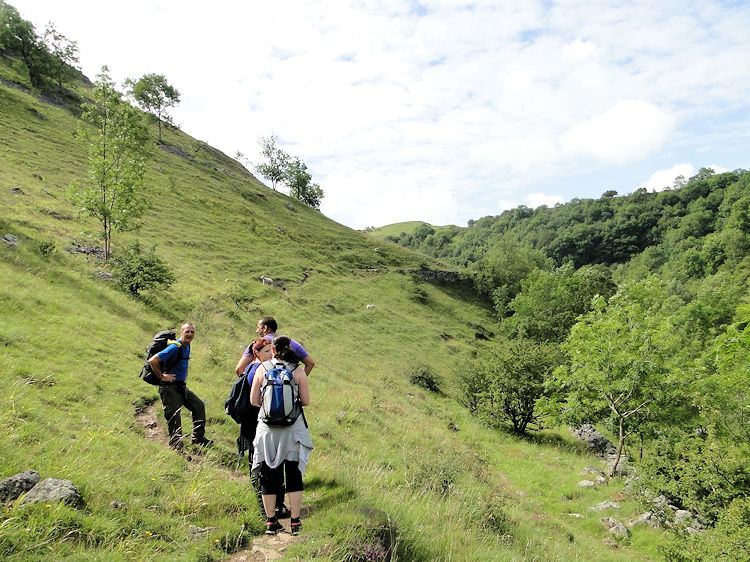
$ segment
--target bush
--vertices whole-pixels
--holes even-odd
[[[168,265],[159,259],[153,246],[145,252],[138,241],[121,250],[113,259],[113,277],[118,288],[137,297],[143,292],[159,287],[169,288],[176,279]]]
[[[47,257],[54,253],[56,249],[55,241],[50,240],[42,241],[38,242],[37,246],[42,256]]]
[[[428,366],[422,366],[412,369],[408,374],[408,379],[412,384],[434,393],[441,393],[440,382],[439,378],[434,369]]]

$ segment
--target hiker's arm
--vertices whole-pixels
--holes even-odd
[[[301,361],[304,365],[305,374],[308,376],[313,369],[315,365],[315,361],[313,359],[310,355],[308,355],[303,359]]]
[[[235,371],[238,376],[242,376],[244,374],[245,370],[249,364],[253,361],[253,358],[247,357],[243,355],[235,367]]]
[[[263,376],[259,372],[263,367],[259,365],[254,376],[251,388],[250,397],[250,401],[253,406],[260,407],[261,405],[261,383]],[[265,368],[262,372],[265,373]]]
[[[294,377],[296,385],[297,383],[298,389],[300,402],[302,406],[308,406],[310,403],[310,395],[309,391],[308,378],[303,367],[301,366],[295,370]]]
[[[157,353],[150,358],[149,357],[148,362],[159,379],[165,382],[174,382],[176,379],[176,375],[172,374],[163,373],[161,367],[161,359]]]

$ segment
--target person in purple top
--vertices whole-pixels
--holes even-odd
[[[260,319],[257,324],[256,333],[260,336],[272,341],[276,334],[278,327],[276,320],[272,316],[267,316]],[[309,376],[315,365],[315,361],[306,351],[303,346],[294,340],[291,340],[290,349],[296,354],[300,361],[304,366],[305,374]],[[235,369],[238,376],[244,374],[247,367],[253,360],[253,353],[251,348],[252,344],[245,349],[245,350]]]

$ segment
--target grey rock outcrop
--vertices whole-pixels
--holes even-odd
[[[610,441],[596,430],[592,424],[585,424],[572,432],[575,437],[586,443],[594,454],[603,458],[607,458],[612,455],[616,455],[616,448]]]
[[[81,507],[84,503],[81,494],[73,483],[69,480],[65,480],[53,478],[46,478],[34,486],[21,500],[21,505],[30,504],[40,502],[51,503],[60,501],[76,507]]]
[[[625,538],[630,536],[630,532],[626,526],[622,523],[616,519],[611,517],[605,517],[600,519],[600,523],[606,528],[608,532],[616,536]]]
[[[39,474],[35,471],[30,469],[6,478],[0,481],[0,502],[8,502],[13,501],[33,488],[38,482],[40,478]]]

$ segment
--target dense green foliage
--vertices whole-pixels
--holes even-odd
[[[592,422],[608,427],[617,438],[618,453],[639,460],[640,485],[648,499],[660,494],[709,522],[705,542],[698,537],[680,538],[663,552],[675,560],[710,560],[733,549],[746,549],[747,529],[729,522],[731,512],[741,519],[749,491],[747,469],[750,405],[747,384],[750,344],[747,333],[750,263],[750,172],[742,170],[719,174],[704,168],[694,177],[676,182],[674,187],[654,194],[642,189],[622,198],[609,191],[597,200],[577,200],[551,208],[519,208],[471,222],[467,228],[437,228],[418,222],[407,232],[385,238],[475,270],[477,287],[492,301],[509,343],[498,344],[494,354],[501,358],[526,338],[560,345],[567,357],[552,376],[536,376],[545,386],[533,413],[540,418],[573,424]],[[464,400],[471,411],[486,417],[488,404],[497,409],[503,402],[489,397],[479,377],[465,381]],[[506,376],[524,362],[516,360],[495,371]],[[531,381],[518,379],[508,388],[519,394]]]

